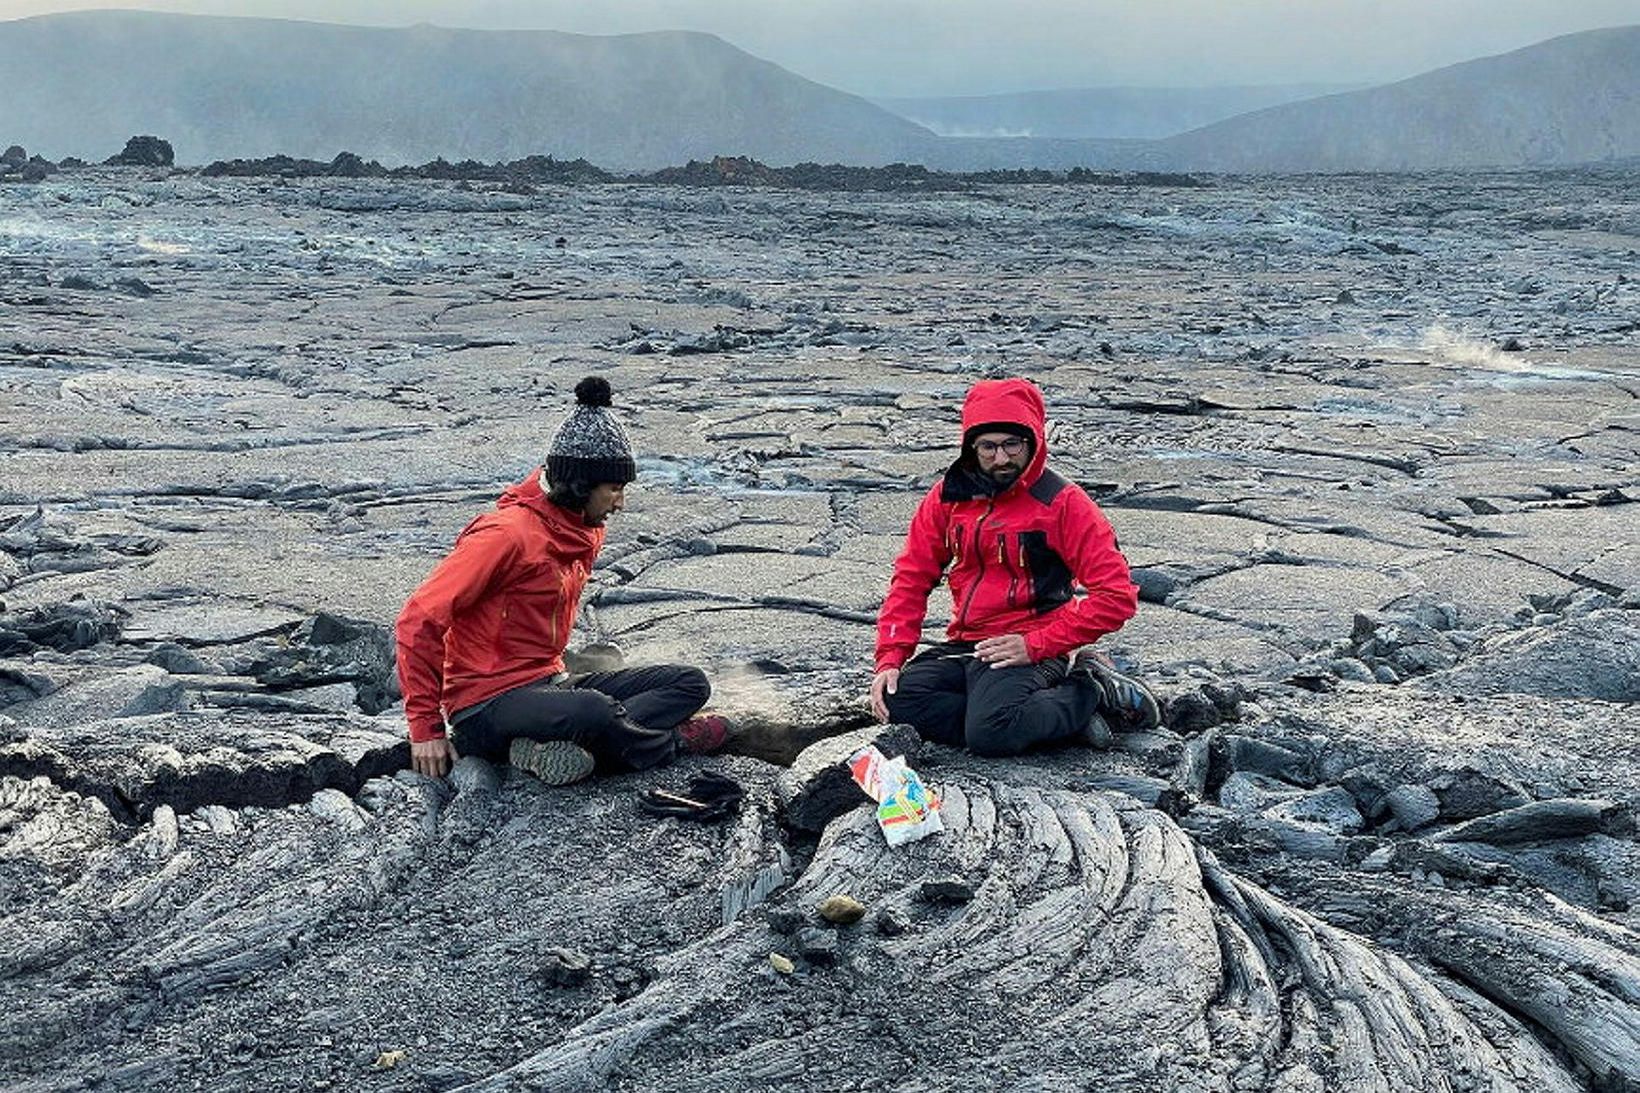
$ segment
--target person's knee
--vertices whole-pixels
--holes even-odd
[[[569,691],[561,698],[565,720],[572,726],[577,740],[584,742],[609,731],[622,716],[622,708],[616,700],[606,694],[587,688],[577,688]]]
[[[1017,755],[1026,749],[1021,741],[1029,738],[1026,734],[1019,731],[1023,711],[1017,707],[1002,707],[988,711],[981,716],[970,718],[965,726],[965,743],[969,751],[976,755],[988,757],[1001,757]]]
[[[712,686],[704,671],[693,666],[679,666],[678,677],[674,685],[680,697],[695,703],[697,709],[705,705],[712,693]]]
[[[927,696],[913,691],[909,693],[903,687],[895,693],[884,692],[883,697],[884,705],[888,712],[890,723],[920,726],[931,720]]]
[[[1009,726],[998,727],[986,724],[976,726],[969,726],[966,735],[966,747],[974,755],[984,757],[1007,757],[1019,755],[1025,749]]]

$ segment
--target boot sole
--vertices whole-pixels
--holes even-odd
[[[537,741],[517,738],[509,747],[509,761],[511,765],[530,774],[545,784],[557,786],[567,785],[584,780],[592,774],[595,764],[594,758],[588,751],[569,741]]]

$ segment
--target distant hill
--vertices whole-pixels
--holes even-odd
[[[327,160],[344,149],[391,164],[446,158],[511,159],[536,154],[584,158],[615,169],[653,168],[720,153],[748,155],[778,165],[809,159],[868,164],[930,158],[931,133],[858,97],[806,80],[707,34],[672,32],[600,37],[544,31],[498,32],[421,27],[388,29],[274,20],[96,10],[0,22],[0,145],[15,142],[55,159],[69,154],[99,160],[114,153],[135,133],[155,133],[173,142],[180,163],[283,153]]]
[[[871,101],[944,137],[997,137],[1154,139],[1171,136],[1257,109],[1355,89],[1358,85],[1332,84],[1303,84],[1212,88],[1158,88],[1114,87],[1035,91],[983,96],[931,98],[876,98]]]
[[[290,21],[106,11],[69,13],[0,22],[0,147],[16,142],[56,160],[71,154],[97,162],[118,151],[132,134],[157,134],[173,143],[179,163],[285,155],[328,161],[343,149],[390,166],[436,159],[515,160],[530,156],[581,157],[612,171],[647,170],[720,156],[748,156],[774,167],[809,161],[871,166],[900,162],[958,171],[1027,167],[1250,172],[1554,166],[1640,157],[1640,26],[1585,32],[1380,87],[1268,106],[1161,140],[1078,137],[1097,129],[1081,110],[1099,101],[1116,110],[1115,92],[1031,93],[980,100],[974,131],[1013,132],[1009,119],[1035,118],[1031,136],[941,136],[862,98],[807,80],[704,33],[668,32],[605,37],[549,32],[360,27]],[[1165,127],[1206,106],[1201,99],[1166,100],[1132,101],[1121,125]],[[1249,95],[1300,93],[1300,88],[1208,91],[1225,111],[1247,105]],[[1112,113],[1097,128],[1117,126]]]
[[[1564,36],[1506,54],[1453,65],[1389,85],[1263,109],[1156,143],[1153,164],[1164,168],[1237,172],[1399,171],[1438,168],[1563,166],[1640,156],[1640,25],[1590,31]]]

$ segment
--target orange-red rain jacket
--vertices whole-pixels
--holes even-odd
[[[396,625],[398,670],[412,742],[444,736],[445,716],[510,689],[560,672],[582,590],[605,537],[605,528],[586,527],[579,514],[549,502],[541,489],[538,472],[503,492],[495,510],[476,517],[458,536],[452,551],[409,598]]]
[[[1005,490],[990,496],[978,481],[970,458],[960,457],[922,500],[915,514],[878,617],[876,671],[901,667],[915,652],[926,611],[927,596],[945,575],[954,599],[947,639],[970,642],[1011,633],[1023,634],[1033,662],[1063,655],[1121,627],[1137,611],[1137,590],[1108,520],[1083,489],[1046,467],[1045,405],[1039,388],[1025,379],[980,381],[969,392],[961,414],[964,434],[977,425],[1006,422],[1027,427],[1035,440],[1033,456],[1024,472]]]

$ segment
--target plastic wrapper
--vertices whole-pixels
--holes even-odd
[[[876,818],[889,845],[899,845],[943,831],[938,794],[927,787],[916,772],[907,765],[902,757],[886,758],[875,746],[867,745],[850,757],[849,766],[853,779],[877,803]]]

